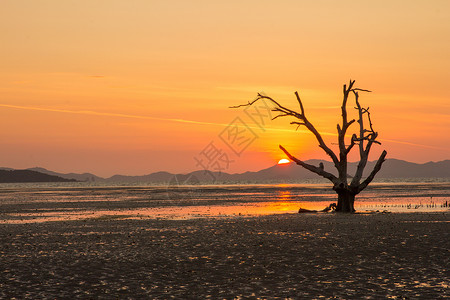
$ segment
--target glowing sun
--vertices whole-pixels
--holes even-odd
[[[291,162],[287,159],[280,159],[278,162],[279,166],[281,164],[286,164]]]

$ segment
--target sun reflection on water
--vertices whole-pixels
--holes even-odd
[[[281,201],[288,201],[292,200],[292,195],[290,191],[289,190],[285,190],[283,191],[279,191],[278,196],[278,200]]]

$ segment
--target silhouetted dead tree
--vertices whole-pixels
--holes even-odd
[[[290,154],[283,146],[279,146],[282,151],[293,161],[304,168],[329,180],[333,183],[333,189],[338,195],[338,200],[336,211],[343,212],[355,212],[354,205],[355,196],[367,187],[381,168],[387,154],[387,152],[383,151],[370,174],[363,181],[363,172],[368,160],[370,150],[373,144],[381,144],[377,141],[378,133],[374,131],[369,112],[369,108],[364,108],[360,105],[359,98],[359,92],[371,92],[368,90],[360,89],[354,87],[355,80],[350,80],[349,84],[343,86],[343,99],[341,108],[342,118],[342,124],[337,124],[339,154],[337,156],[326,144],[321,135],[307,117],[301,100],[298,92],[294,92],[300,107],[300,112],[286,108],[270,97],[260,94],[258,94],[256,99],[244,105],[233,106],[232,108],[236,108],[244,106],[250,106],[260,100],[268,100],[276,106],[271,110],[278,113],[273,119],[289,116],[298,120],[290,122],[298,127],[305,126],[316,138],[320,146],[331,159],[338,172],[338,176],[324,170],[323,164],[316,166],[306,163]],[[359,148],[360,160],[358,164],[356,172],[350,183],[348,181],[347,158],[349,153],[356,144]],[[358,119],[348,120],[347,111],[347,103],[351,94],[354,96],[355,104],[358,114]],[[353,134],[350,139],[348,146],[345,141],[349,127],[355,122],[360,125],[358,134]]]

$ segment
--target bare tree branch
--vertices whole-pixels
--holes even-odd
[[[319,143],[319,147],[323,149],[332,159],[335,166],[338,168],[339,164],[339,161],[337,157],[333,151],[326,145],[321,135],[320,134],[310,122],[306,119],[305,120],[305,125],[308,129],[310,131],[315,135]]]
[[[352,89],[353,85],[355,82],[355,81],[350,80],[348,88],[348,90],[345,84],[343,88],[344,92],[344,95],[342,104],[341,108],[342,114],[343,124],[342,129],[344,130],[345,127],[347,123],[347,115],[346,106],[348,98],[349,93]]]
[[[294,125],[298,125],[296,129],[296,131],[297,131],[299,127],[303,125],[304,127],[305,125],[305,123],[301,122],[290,122],[290,124]]]
[[[370,115],[369,108],[368,108],[364,110],[367,115],[367,117],[368,119],[371,132],[374,132],[373,126],[371,120]]]
[[[290,122],[290,124],[294,125],[298,125],[301,126],[306,124],[303,122],[297,122],[294,121]]]
[[[281,115],[277,115],[270,120],[274,120],[280,117],[289,116],[288,114],[279,114]]]
[[[296,90],[295,94],[300,106],[301,112],[302,115],[306,114],[304,112],[304,110],[303,105],[301,100],[297,91]]]
[[[331,173],[324,171],[323,165],[318,167],[308,164],[298,159],[290,154],[283,146],[279,145],[280,149],[289,157],[289,159],[295,162],[306,169],[323,177],[330,180],[333,184],[337,184],[339,181],[339,179]]]
[[[380,170],[387,154],[388,153],[384,150],[380,156],[374,168],[368,177],[358,186],[358,190],[357,191],[358,193],[365,189],[370,183],[374,178],[375,176]]]
[[[353,91],[357,91],[368,92],[372,92],[372,91],[364,89],[356,88],[354,88]]]
[[[256,102],[262,99],[266,99],[272,102],[273,103],[280,109],[284,112],[289,113],[294,116],[297,115],[301,115],[296,112],[285,107],[278,103],[277,101],[270,97],[262,95],[263,94],[258,93],[256,99],[252,101],[242,105],[232,106],[229,108],[237,108],[241,107],[250,106],[254,104]]]
[[[360,152],[360,157],[363,157],[364,153],[364,147],[363,140],[365,131],[364,127],[363,116],[363,111],[359,102],[359,97],[357,92],[354,92],[355,97],[355,101],[356,103],[359,116],[358,122],[360,126],[360,142],[359,146]]]
[[[349,125],[351,125],[357,120],[353,119],[347,123],[347,128],[351,126]]]
[[[275,119],[279,117],[290,116],[294,117],[301,121],[301,122],[293,124],[301,125],[306,126],[308,130],[314,134],[316,138],[319,143],[319,147],[323,149],[331,158],[333,162],[337,169],[339,165],[339,160],[335,154],[325,143],[322,137],[311,122],[306,118],[302,102],[297,92],[295,92],[296,97],[301,109],[301,113],[296,112],[281,105],[277,101],[270,97],[262,95],[259,92],[256,99],[252,101],[242,105],[232,106],[229,108],[236,108],[250,106],[260,100],[265,99],[271,102],[277,106],[271,111],[282,113],[274,118]]]
[[[354,146],[356,144],[357,138],[355,134],[353,134],[351,140],[351,144],[347,147],[346,152],[346,154],[348,154]]]

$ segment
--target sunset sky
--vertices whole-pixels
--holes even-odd
[[[268,116],[260,119],[249,110],[228,108],[253,100],[259,91],[297,110],[294,92],[298,91],[303,100],[307,116],[323,134],[328,144],[336,142],[336,125],[339,121],[343,84],[354,78],[357,86],[374,92],[361,94],[361,105],[370,107],[373,124],[383,145],[374,147],[370,160],[375,160],[384,148],[389,157],[420,163],[450,159],[450,1],[260,1],[121,1],[111,0],[67,1],[55,0],[39,1],[3,0],[0,4],[0,166],[15,168],[43,167],[60,172],[91,172],[103,177],[117,174],[140,175],[158,171],[185,172],[200,169],[206,153],[211,155],[217,150],[215,164],[208,165],[211,170],[220,165],[223,171],[233,173],[269,167],[285,157],[278,147],[280,143],[300,159],[327,158],[312,136],[301,127],[298,132],[286,117],[271,121]],[[241,125],[247,136],[233,140],[232,130]],[[353,103],[348,110],[354,114]]]

